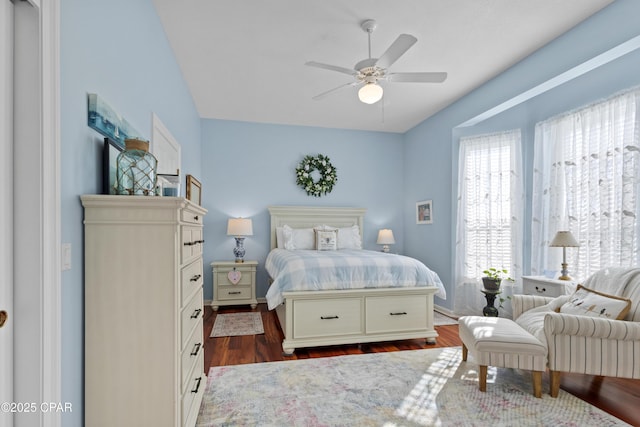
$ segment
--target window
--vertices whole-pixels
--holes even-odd
[[[456,295],[454,303],[456,314],[463,314],[468,311],[477,313],[478,308],[475,302],[481,295],[477,287],[484,270],[490,267],[507,268],[511,277],[521,277],[523,195],[522,186],[521,133],[519,129],[507,132],[460,138],[456,248]]]
[[[571,276],[581,281],[598,270],[610,266],[634,266],[639,264],[638,232],[640,157],[638,102],[640,98],[640,90],[634,90],[537,124],[535,131],[535,143],[532,242],[532,274],[542,274],[560,269],[562,250],[548,247],[550,241],[558,230],[570,230],[580,245],[580,248],[567,248],[567,260]]]

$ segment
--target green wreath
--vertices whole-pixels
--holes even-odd
[[[337,181],[337,172],[335,168],[331,163],[329,157],[319,154],[315,156],[306,155],[296,168],[296,183],[305,190],[308,195],[318,197],[330,193]],[[311,174],[316,169],[320,174],[320,178],[315,182]]]

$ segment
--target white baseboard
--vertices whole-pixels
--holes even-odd
[[[447,316],[458,319],[458,317],[454,312],[446,308],[436,305],[434,305],[434,311],[436,311]]]

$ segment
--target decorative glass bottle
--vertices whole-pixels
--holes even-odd
[[[133,139],[127,139],[125,142],[125,151],[119,154],[117,160],[116,184],[117,190],[117,194],[124,195],[140,195],[151,196],[155,195],[157,176],[157,160],[152,154],[148,152],[149,142],[143,140]]]

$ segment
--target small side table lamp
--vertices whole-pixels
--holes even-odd
[[[552,247],[563,247],[563,257],[561,275],[558,279],[561,280],[572,280],[568,273],[566,258],[566,247],[579,247],[579,245],[570,231],[558,231],[549,246]]]
[[[245,249],[243,246],[245,236],[253,236],[252,225],[252,220],[245,218],[230,218],[228,221],[227,235],[234,236],[236,242],[236,246],[233,250],[235,257],[235,262],[240,263],[244,262]]]
[[[391,229],[381,229],[378,234],[377,243],[383,245],[382,252],[389,253],[389,244],[395,244],[395,240]]]

